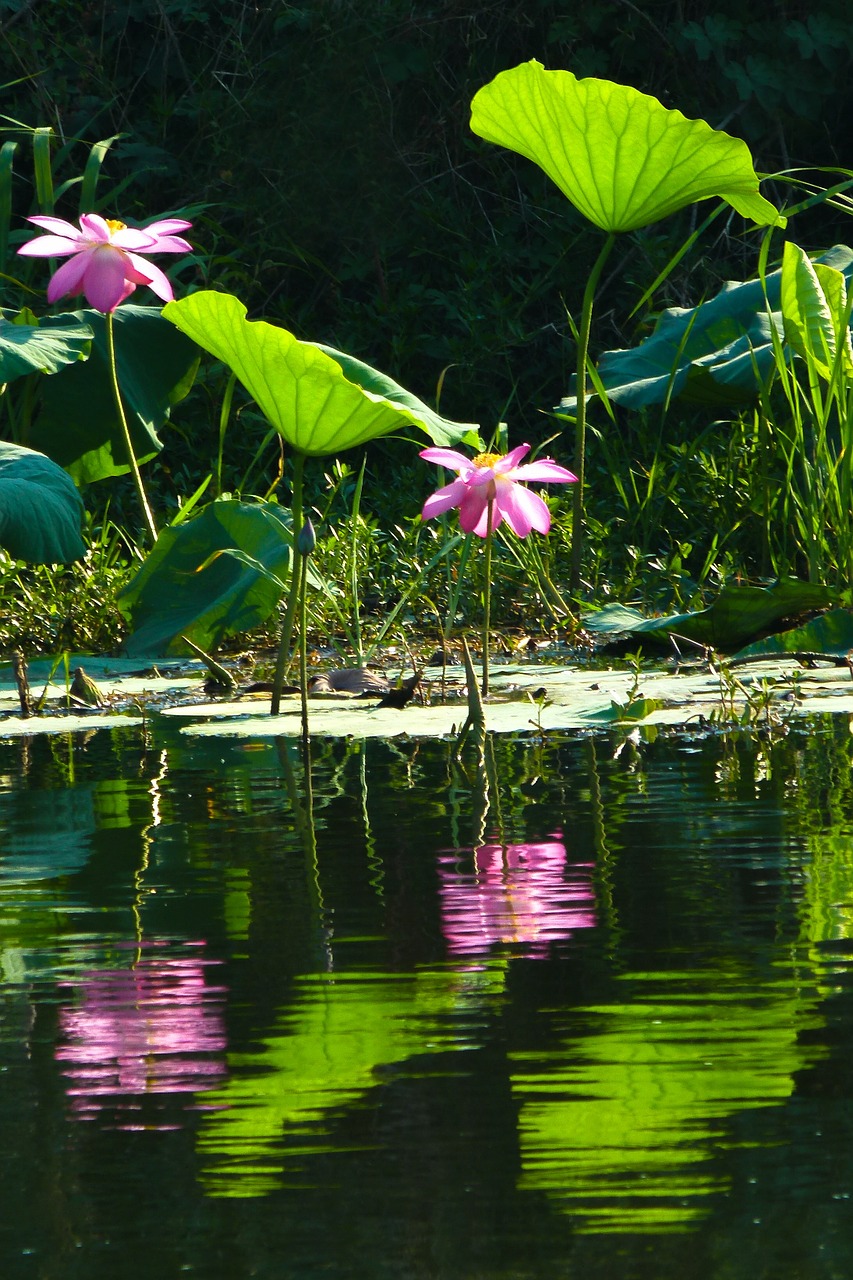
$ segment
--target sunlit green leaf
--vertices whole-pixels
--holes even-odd
[[[790,241],[785,243],[783,256],[781,302],[786,338],[799,355],[815,365],[824,378],[828,378],[836,353],[836,335],[831,308],[814,266],[801,248]],[[844,278],[837,272],[842,287]]]
[[[633,88],[601,79],[577,79],[570,71],[547,71],[535,60],[503,72],[476,94],[472,103],[471,129],[486,140],[508,147],[538,164],[586,218],[607,232],[624,232],[651,224],[696,201],[716,196],[728,202],[736,211],[759,225],[785,225],[785,220],[759,192],[759,181],[745,142],[710,127],[704,120],[691,120]]]
[[[453,424],[432,414],[427,407],[388,378],[360,362],[313,343],[301,341],[284,328],[261,321],[247,321],[245,306],[229,294],[201,291],[165,306],[163,314],[196,343],[229,366],[256,402],[268,421],[295,450],[310,456],[324,456],[345,451],[384,435],[416,426],[442,443],[455,442],[472,430],[470,424]],[[441,433],[433,437],[433,427],[439,427]]]
[[[62,469],[43,454],[11,444],[0,442],[0,545],[16,559],[37,563],[64,563],[76,560],[85,554],[85,547],[80,534],[83,505],[74,483]]]
[[[787,654],[808,653],[844,658],[853,650],[853,611],[841,608],[832,610],[808,621],[804,624],[754,642],[741,649],[736,656],[740,659],[783,656]]]
[[[436,445],[449,446],[464,442],[475,448],[482,448],[477,424],[459,423],[442,417],[416,396],[402,387],[390,377],[348,354],[322,344],[316,344],[320,350],[324,351],[340,365],[345,376],[368,392],[374,393],[409,410],[418,423]]]

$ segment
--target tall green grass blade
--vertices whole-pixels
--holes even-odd
[[[96,193],[101,171],[106,155],[113,143],[126,135],[120,133],[95,143],[92,147],[86,163],[82,177],[79,211],[82,214],[96,211]]]
[[[18,144],[14,141],[7,141],[0,148],[0,272],[5,270],[12,216],[12,191],[14,172],[13,165],[15,152]]]
[[[55,197],[51,158],[51,143],[53,131],[50,126],[36,128],[33,132],[33,155],[37,205],[40,213],[50,215],[55,212]]]

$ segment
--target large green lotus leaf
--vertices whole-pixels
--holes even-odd
[[[123,646],[129,656],[156,656],[187,651],[180,639],[182,634],[209,653],[226,635],[248,631],[263,624],[274,612],[281,595],[281,585],[265,573],[227,553],[211,558],[218,551],[236,550],[254,559],[280,579],[287,579],[291,550],[291,513],[273,503],[249,504],[230,499],[219,499],[209,504],[199,515],[161,533],[152,551],[117,602],[135,630]]]
[[[345,376],[368,392],[377,394],[387,400],[408,410],[436,445],[449,446],[464,442],[474,448],[481,448],[478,424],[460,423],[443,417],[430,408],[427,404],[395,382],[392,378],[350,355],[323,344],[314,344],[339,364]]]
[[[833,603],[833,593],[825,587],[789,579],[764,587],[725,585],[711,605],[699,611],[647,618],[635,610],[619,604],[609,605],[583,619],[585,629],[596,634],[647,639],[657,644],[668,644],[671,636],[686,638],[724,653],[734,652],[783,620],[826,608]]]
[[[108,370],[104,315],[88,309],[57,318],[87,325],[95,336],[88,361],[66,367],[43,383],[40,410],[28,440],[64,467],[79,485],[129,472],[122,430],[114,402]],[[163,445],[157,433],[168,420],[171,408],[189,392],[198,364],[198,353],[193,344],[163,319],[159,308],[123,304],[113,313],[119,380],[137,460],[144,462],[159,454]]]
[[[832,610],[808,621],[803,625],[765,638],[745,647],[735,655],[739,659],[757,659],[765,657],[779,657],[789,654],[820,654],[844,659],[853,649],[853,610],[840,608]]]
[[[586,218],[606,232],[625,232],[653,223],[696,201],[715,196],[728,202],[738,213],[760,225],[785,225],[785,219],[761,194],[749,149],[743,141],[711,128],[704,120],[689,120],[678,111],[666,109],[657,99],[626,86],[594,78],[579,80],[569,71],[547,71],[535,59],[499,74],[473,97],[470,128],[482,138],[514,150],[538,164]]]
[[[761,384],[775,367],[771,325],[780,338],[783,334],[781,290],[782,268],[766,275],[766,297],[760,280],[726,283],[717,295],[695,308],[669,308],[661,314],[650,337],[633,348],[605,351],[598,364],[598,373],[611,401],[634,409],[678,399],[688,403],[738,405],[754,400]],[[840,244],[820,255],[815,261],[815,271],[828,270],[844,284],[853,274],[853,250]],[[561,401],[556,412],[573,413],[576,409],[576,379],[572,379],[572,393]]]
[[[415,425],[433,435],[422,403],[368,366],[313,343],[301,341],[284,328],[261,321],[247,321],[245,306],[231,295],[205,290],[166,305],[163,314],[201,347],[230,366],[270,423],[294,449],[309,456],[324,456],[345,451],[378,437]],[[460,432],[451,439],[460,440],[471,427],[446,423],[442,443],[450,438],[445,432],[455,425]]]
[[[88,358],[93,337],[91,328],[81,320],[74,321],[70,316],[46,317],[36,324],[21,323],[17,313],[4,309],[0,313],[0,383],[8,383],[21,376],[33,373],[54,374],[69,364]]]
[[[67,563],[85,555],[85,547],[80,534],[83,505],[74,483],[60,467],[42,454],[16,445],[0,442],[0,545],[16,559],[40,564]]]

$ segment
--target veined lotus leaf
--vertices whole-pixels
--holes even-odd
[[[368,366],[313,343],[301,341],[284,328],[261,321],[247,321],[245,306],[230,294],[202,291],[166,305],[163,314],[201,347],[230,366],[271,424],[292,448],[308,456],[325,456],[342,452],[389,433],[415,425],[434,438],[426,406]],[[472,427],[458,423],[458,435],[452,435],[453,424],[440,420],[446,430],[440,441],[460,440]]]
[[[759,183],[747,144],[698,120],[691,120],[634,88],[595,78],[579,80],[569,71],[547,71],[535,59],[499,74],[473,97],[470,128],[482,138],[514,150],[540,166],[586,218],[606,232],[625,232],[653,223],[690,204],[713,196],[725,200],[740,214],[758,224],[785,226],[785,219],[759,192]]]
[[[78,559],[86,553],[80,532],[83,504],[72,480],[59,466],[41,453],[9,443],[0,443],[0,545],[16,559],[41,564],[66,563]]]
[[[660,314],[652,334],[633,348],[604,351],[598,363],[599,376],[612,402],[634,409],[662,403],[667,399],[712,405],[748,403],[758,395],[759,385],[775,368],[771,325],[782,338],[783,324],[781,293],[782,272],[780,268],[765,276],[766,298],[761,279],[726,283],[718,294],[694,308],[668,308]],[[812,262],[819,279],[824,280],[824,266],[834,282],[838,277],[844,289],[853,272],[853,249],[837,244]],[[556,412],[574,414],[577,404],[574,377],[571,394],[563,399]]]
[[[0,383],[7,383],[19,377],[36,372],[52,375],[69,364],[88,357],[93,336],[90,326],[71,316],[46,317],[36,324],[23,323],[17,314],[4,308],[0,313]]]
[[[86,309],[56,318],[85,325],[93,336],[89,359],[64,368],[41,384],[41,405],[28,441],[66,469],[78,485],[87,484],[130,471],[122,427],[116,410],[108,366],[104,316],[95,310]],[[171,407],[186,396],[192,385],[198,365],[198,354],[194,346],[162,319],[160,308],[125,303],[114,312],[114,329],[119,381],[137,459],[141,464],[155,456],[164,447],[157,433],[169,419]]]

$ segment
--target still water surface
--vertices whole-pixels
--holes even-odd
[[[853,1274],[853,741],[846,720],[822,717],[773,742],[747,736],[661,736],[636,744],[612,736],[490,739],[485,759],[456,762],[448,743],[313,741],[309,807],[303,762],[293,744],[190,737],[162,718],[144,728],[0,742],[0,1270],[3,1280],[132,1280],[350,1277],[367,1280],[526,1280],[530,1278],[820,1280]]]

